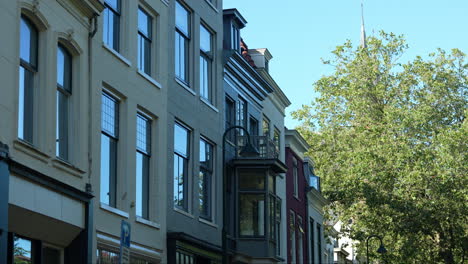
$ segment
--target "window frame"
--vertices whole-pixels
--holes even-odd
[[[299,178],[299,171],[298,160],[294,157],[292,157],[293,169],[292,171],[293,175],[293,196],[297,199],[299,199],[299,182],[298,184]]]
[[[295,225],[296,227],[295,212],[291,210],[289,215],[290,219],[289,221],[290,225],[289,224],[290,242],[291,243],[290,250],[291,262],[295,264],[297,260],[297,256],[296,251],[297,253],[296,244],[296,230]]]
[[[104,0],[103,21],[103,41],[105,45],[119,53],[121,49],[121,29],[122,5],[121,0],[115,0],[118,6],[113,6],[108,0]],[[106,24],[110,23],[108,17],[110,13],[117,21],[113,20],[112,44],[110,43],[109,34],[109,28],[106,29]],[[107,18],[107,23],[105,22]],[[117,27],[117,29],[114,28]],[[107,37],[106,35],[107,32]]]
[[[214,34],[212,30],[208,28],[204,23],[200,23],[200,45],[199,76],[200,80],[199,81],[200,92],[200,96],[208,101],[208,102],[213,103],[214,92],[213,89],[213,69],[214,53],[213,49],[214,45]],[[202,47],[202,28],[208,33],[210,49],[205,51]],[[206,65],[206,69],[204,65],[203,68],[201,64]]]
[[[135,214],[138,216],[148,220],[150,219],[150,206],[151,178],[152,150],[152,126],[153,120],[145,114],[137,111],[136,124],[136,179],[136,191],[135,210]],[[142,188],[141,193],[141,198],[142,202],[141,207],[141,214],[138,214],[139,207],[138,200],[138,156],[141,155],[142,159],[141,169],[142,167],[141,176],[142,174],[141,185]],[[145,124],[145,141],[146,145],[144,148],[140,147],[138,143],[139,129],[140,127],[138,122],[140,118]],[[146,162],[146,168],[144,167]]]
[[[190,49],[192,26],[192,14],[190,10],[184,5],[179,1],[175,1],[175,13],[176,11],[175,20],[175,55],[174,59],[175,71],[175,77],[180,81],[188,86],[189,86],[190,80],[189,82],[190,76],[189,72],[190,70],[189,66],[190,56]],[[177,25],[177,15],[178,5],[184,9],[187,13],[187,33]],[[183,53],[181,53],[181,43],[183,43]],[[179,61],[176,59],[179,58]]]
[[[259,223],[263,226],[263,234],[257,235],[243,235],[241,228],[241,219],[242,213],[239,209],[238,220],[238,226],[239,224],[238,233],[239,237],[246,238],[266,238],[268,230],[267,221],[267,217],[268,217],[267,213],[269,204],[268,201],[269,197],[268,186],[268,180],[269,176],[266,170],[260,169],[253,169],[240,168],[237,172],[237,181],[238,191],[237,189],[238,195],[238,200],[239,208],[242,208],[241,204],[241,197],[245,195],[246,196],[262,196],[264,204],[263,207],[262,217],[258,219],[263,219],[263,223]],[[245,188],[241,188],[240,181],[242,171],[246,171],[252,173],[260,173],[263,177],[263,188],[251,188],[247,187]],[[251,223],[255,225],[255,222]]]
[[[179,122],[176,121],[174,125],[174,163],[175,166],[176,157],[179,163],[182,159],[183,165],[182,163],[183,168],[182,183],[182,205],[178,205],[179,200],[175,201],[174,207],[188,212],[189,210],[189,200],[190,198],[188,194],[189,188],[189,167],[191,147],[190,148],[191,140],[191,136],[192,130],[188,127]],[[187,135],[186,140],[186,153],[182,153],[176,149],[176,139],[175,132],[176,126],[178,126],[186,131]],[[176,168],[174,166],[173,171],[173,182],[174,186],[173,190],[175,190],[175,185],[176,181],[175,176]],[[174,197],[175,199],[175,192]]]
[[[259,132],[259,123],[257,119],[251,115],[250,114],[249,121],[249,132],[251,136],[258,136]]]
[[[101,160],[100,187],[100,202],[104,203],[112,207],[117,208],[117,195],[118,173],[117,169],[118,157],[119,134],[120,108],[120,100],[114,96],[109,92],[103,90],[101,95],[101,99],[105,96],[115,104],[114,111],[114,121],[113,119],[114,129],[113,127],[114,132],[109,131],[103,128],[103,103],[101,100]],[[102,183],[103,179],[102,171],[103,167],[103,154],[102,143],[103,137],[107,137],[109,140],[109,187],[108,192],[109,198],[109,202],[103,201],[102,193],[103,189]],[[114,151],[112,154],[112,149]]]
[[[57,43],[57,78],[56,87],[57,93],[56,100],[56,156],[62,160],[69,161],[70,155],[70,142],[69,138],[70,124],[71,98],[73,89],[73,55],[65,45],[59,42]],[[68,83],[68,88],[64,85],[59,84],[58,78],[59,70],[58,56],[60,51],[62,51],[64,60],[63,77],[65,83]],[[68,69],[66,69],[66,61],[68,57]],[[69,76],[69,80],[65,80],[67,76]],[[68,71],[68,74],[66,72],[64,71]]]
[[[262,135],[267,137],[268,139],[270,138],[271,128],[270,129],[271,123],[268,117],[264,116],[263,115],[262,124]],[[267,130],[265,130],[265,123],[267,126],[266,125]],[[268,133],[265,133],[266,132]]]
[[[21,14],[20,20],[19,53],[19,72],[18,95],[18,114],[17,118],[18,125],[17,134],[18,138],[31,144],[35,143],[34,133],[35,129],[35,98],[37,87],[37,77],[39,70],[39,44],[40,32],[37,26],[28,16]],[[23,35],[23,22],[30,33],[28,37],[30,41],[27,44],[29,58],[22,58],[22,46],[25,40],[22,40],[21,36]]]
[[[199,175],[201,176],[204,171],[204,182],[207,187],[207,193],[205,199],[207,204],[207,208],[205,209],[206,213],[204,213],[202,208],[200,208],[200,217],[204,219],[209,221],[213,221],[213,211],[214,207],[211,202],[214,201],[214,192],[213,192],[215,184],[213,174],[214,176],[215,153],[214,154],[215,145],[205,138],[201,136],[200,141],[200,158],[199,156],[200,170]],[[210,158],[207,165],[204,164],[201,159],[201,147],[202,141],[205,145],[205,151],[206,149],[206,145],[210,147],[209,156]],[[199,198],[200,196],[200,188],[201,186],[199,181]],[[206,150],[205,154],[206,155]]]
[[[153,59],[153,46],[154,24],[155,18],[141,5],[139,5],[137,11],[137,18],[139,22],[140,16],[140,12],[144,14],[147,18],[148,23],[146,26],[147,35],[141,29],[138,22],[137,29],[137,43],[138,48],[137,55],[137,64],[138,70],[148,75],[148,76],[152,76],[154,71],[152,62],[156,60]],[[145,46],[146,42],[148,42],[148,52],[150,53],[142,57],[141,49],[142,51],[142,45]]]

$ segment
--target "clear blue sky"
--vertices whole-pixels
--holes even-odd
[[[331,72],[333,68],[322,64],[320,58],[331,58],[330,53],[336,46],[344,43],[347,38],[355,44],[359,43],[361,21],[360,0],[223,0],[223,8],[237,8],[248,22],[246,27],[241,32],[241,36],[250,48],[268,48],[274,57],[270,63],[270,73],[283,90],[293,104],[288,108],[285,123],[288,128],[293,128],[299,123],[290,117],[290,112],[299,108],[304,104],[310,103],[315,96],[311,85],[322,76]],[[447,50],[454,48],[460,48],[464,53],[468,52],[468,0],[364,0],[364,17],[367,36],[376,35],[381,30],[405,35],[409,48],[401,62],[407,61],[418,55],[423,56],[440,48]]]

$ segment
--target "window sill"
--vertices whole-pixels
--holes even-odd
[[[206,99],[205,98],[200,96],[200,100],[204,103],[210,108],[217,113],[219,113],[219,110]]]
[[[146,225],[156,229],[160,230],[160,224],[150,221],[141,217],[137,216],[135,220],[138,223]]]
[[[49,162],[48,161],[51,157],[45,153],[41,151],[34,145],[26,141],[20,139],[16,139],[13,144],[14,148],[32,157],[36,158],[41,161],[45,163]]]
[[[52,160],[52,165],[58,169],[59,169],[67,173],[78,177],[81,178],[85,172],[67,161],[64,160],[59,158],[60,157],[56,157],[56,158]]]
[[[202,218],[199,218],[199,222],[200,222],[207,225],[215,228],[219,228],[219,226],[212,222]]]
[[[131,67],[131,62],[122,55],[104,43],[102,43],[102,46],[108,51],[112,54],[118,59],[128,66],[129,67]]]
[[[194,219],[194,216],[191,214],[187,212],[177,208],[173,208],[175,212],[179,213],[190,218]]]
[[[205,1],[215,12],[219,13],[219,10],[215,7],[213,3],[212,4],[209,0],[205,0]]]
[[[150,76],[143,72],[139,70],[137,70],[137,73],[149,82],[159,89],[162,89],[162,85]]]
[[[100,204],[100,208],[104,210],[114,214],[128,219],[129,218],[129,214],[128,213],[118,209],[110,206],[106,204],[101,202]]]
[[[180,80],[176,77],[175,80],[178,84],[193,95],[196,96],[196,93],[186,84],[182,81]]]

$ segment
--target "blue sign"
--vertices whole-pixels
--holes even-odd
[[[119,263],[123,264],[125,263],[129,263],[130,259],[130,251],[131,231],[131,227],[129,223],[123,220],[122,220],[121,224],[121,228],[120,249],[120,259]]]

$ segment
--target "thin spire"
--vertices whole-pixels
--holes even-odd
[[[361,3],[361,29],[360,44],[362,48],[366,48],[367,46],[366,40],[366,36],[364,22],[363,4],[362,0]]]

